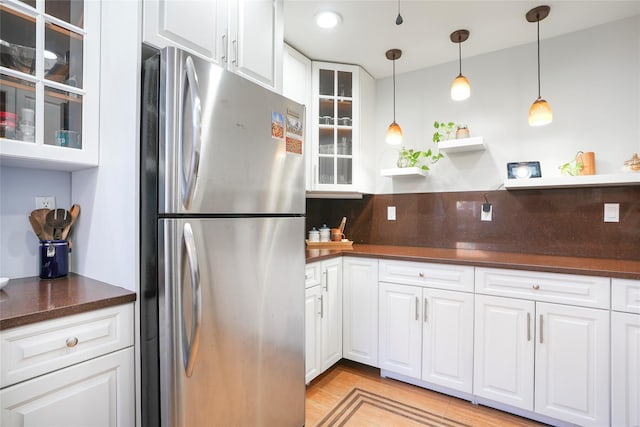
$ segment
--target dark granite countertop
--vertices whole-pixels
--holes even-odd
[[[66,277],[50,280],[45,280],[35,277],[12,279],[0,292],[0,330],[84,312],[135,301],[136,297],[135,292],[72,273]]]
[[[640,280],[640,261],[574,257],[551,256],[521,253],[511,253],[480,250],[432,248],[401,246],[354,244],[352,249],[341,250],[337,249],[306,249],[306,261],[311,262],[343,255],[424,262],[430,262],[500,268],[575,274],[633,279]]]

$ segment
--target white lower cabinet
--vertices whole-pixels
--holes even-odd
[[[134,426],[134,354],[133,347],[125,349],[35,378],[4,389],[0,393],[0,399],[2,406],[2,425],[11,426],[105,426]]]
[[[419,379],[421,375],[421,343],[422,327],[420,319],[420,303],[422,291],[421,287],[381,282],[379,286],[379,368],[414,378]]]
[[[342,258],[336,258],[316,263],[308,264],[306,268],[307,273],[305,305],[306,309],[305,333],[307,346],[305,350],[306,356],[306,379],[307,383],[330,367],[342,358]],[[311,274],[318,278],[315,285],[313,279],[309,279]]]
[[[612,407],[611,426],[634,427],[640,426],[640,280],[629,280],[613,279],[612,286],[612,302],[611,327],[611,396]]]
[[[378,260],[374,259],[351,257],[343,257],[343,358],[376,367],[378,366]]]
[[[475,317],[474,395],[489,399],[555,419],[575,424],[600,426],[609,424],[609,337],[610,325],[608,309],[591,308],[506,297],[477,295]],[[509,284],[509,270],[494,272],[478,268],[476,272],[476,288],[489,289],[493,278],[500,277],[499,283],[510,292],[529,289],[540,292],[539,299],[571,299],[562,292],[572,293],[576,290],[575,283],[581,280],[578,301],[583,301],[585,295],[602,295],[589,301],[589,305],[609,308],[607,280],[594,280],[592,285],[585,285],[592,279],[579,276],[529,272],[514,272],[516,279]],[[592,293],[588,288],[592,287],[605,287]],[[526,274],[530,280],[522,279]]]
[[[379,282],[379,365],[382,370],[395,373],[433,385],[468,393],[472,392],[473,364],[473,293],[438,288],[473,289],[473,268],[398,261],[380,261],[380,278],[404,283]]]
[[[320,360],[321,356],[321,322],[322,292],[319,284],[305,290],[305,382],[308,383],[321,372]]]
[[[424,288],[423,294],[422,374],[421,379],[427,382],[467,393],[472,393],[473,365],[473,325],[474,295],[469,293]]]
[[[8,426],[135,426],[135,400],[133,330],[133,304],[125,304],[0,331],[2,359],[0,402],[1,407],[0,424]]]
[[[535,303],[531,301],[481,295],[475,295],[474,389],[475,395],[500,402],[529,411],[533,411],[534,373],[534,352],[533,319]]]

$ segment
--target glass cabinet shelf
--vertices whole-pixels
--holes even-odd
[[[85,147],[87,123],[97,122],[99,112],[97,105],[87,106],[87,100],[97,100],[97,90],[99,82],[99,34],[100,6],[98,2],[85,2],[81,0],[55,0],[33,1],[3,0],[0,6],[0,118],[2,122],[0,128],[1,157],[4,164],[20,164],[20,159],[33,160],[48,160],[60,163],[55,169],[66,168],[65,164],[80,166],[97,166],[97,140],[91,143],[91,147]]]
[[[315,99],[313,113],[313,121],[317,124],[314,128],[314,183],[326,190],[337,190],[354,185],[354,153],[355,131],[354,108],[356,100],[354,96],[357,92],[353,86],[354,80],[354,72],[349,67],[338,64],[322,64],[316,63],[314,69],[314,93]]]

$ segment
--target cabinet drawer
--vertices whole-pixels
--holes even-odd
[[[454,265],[404,261],[380,260],[379,265],[379,281],[386,282],[461,291],[473,292],[474,267]]]
[[[2,363],[0,367],[0,388],[96,357],[120,349],[133,345],[133,304],[126,304],[41,322],[0,331],[0,351]]]
[[[610,305],[610,279],[602,277],[540,272],[525,271],[502,269],[476,268],[475,275],[475,287],[476,293],[511,297],[589,307],[609,309]]]
[[[640,280],[620,279],[613,278],[611,286],[612,301],[611,302],[612,310],[640,314]]]
[[[305,268],[305,289],[315,286],[320,284],[320,262],[317,263],[307,264]]]

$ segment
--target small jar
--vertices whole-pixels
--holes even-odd
[[[330,228],[325,224],[324,223],[322,227],[320,227],[319,232],[320,242],[329,242],[330,240]]]
[[[308,238],[309,242],[319,242],[320,240],[320,233],[314,226],[308,233]]]
[[[456,132],[456,139],[460,139],[469,138],[470,134],[467,125],[463,124],[459,125],[458,126]]]
[[[10,139],[16,139],[16,124],[17,116],[15,113],[0,111],[0,137]]]

